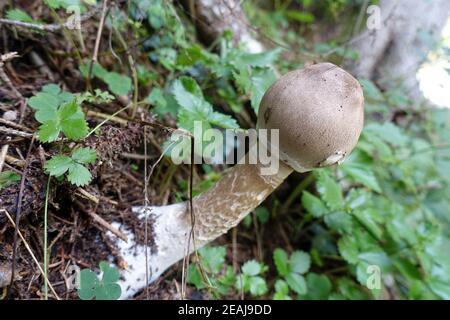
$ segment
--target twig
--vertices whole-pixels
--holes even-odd
[[[20,130],[32,133],[33,131],[29,128],[25,126],[21,125],[11,121],[0,118],[0,123],[18,130]]]
[[[113,233],[115,235],[122,240],[126,242],[128,242],[128,238],[125,234],[121,232],[117,229],[113,227],[106,221],[97,214],[94,212],[90,210],[86,210],[87,214],[96,222],[103,227],[107,229]]]
[[[10,25],[20,27],[42,31],[56,32],[64,28],[68,28],[72,26],[72,21],[68,21],[62,24],[58,23],[52,24],[42,24],[25,22],[14,20],[0,18],[0,24]],[[84,22],[94,16],[100,11],[100,7],[97,7],[92,10],[88,12],[80,17],[80,23]]]
[[[116,35],[119,40],[127,55],[129,64],[132,74],[134,90],[133,99],[133,105],[132,116],[130,117],[134,118],[137,110],[138,104],[138,79],[136,67],[135,62],[132,55],[126,42],[123,38],[121,34],[117,29],[118,28],[113,27],[114,30]]]
[[[79,201],[75,201],[76,204],[85,212],[97,223],[101,226],[112,232],[115,235],[122,240],[126,242],[128,242],[128,237],[117,229],[115,228],[109,223],[94,212],[84,207]]]
[[[24,167],[26,162],[25,160],[18,159],[14,157],[7,155],[5,157],[5,161],[11,165],[15,165],[19,167]]]
[[[0,174],[2,171],[3,167],[7,153],[9,148],[9,144],[4,144],[6,145],[2,146],[0,153]]]
[[[14,279],[16,259],[17,243],[17,236],[19,229],[21,212],[22,208],[22,201],[25,184],[26,176],[29,163],[29,160],[34,143],[35,136],[33,136],[28,149],[24,167],[23,172],[21,179],[19,192],[17,198],[16,210],[15,219],[15,225],[17,226],[15,229],[13,240],[12,264],[11,270],[12,270],[11,282],[11,286],[13,285]]]
[[[120,124],[125,125],[129,122],[128,121],[122,118],[116,116],[112,116],[109,114],[89,110],[87,113],[88,116],[97,117],[97,118],[106,119]]]
[[[93,55],[89,66],[89,70],[87,80],[87,84],[90,85],[90,80],[92,75],[93,65],[97,62],[98,54],[101,38],[102,32],[104,25],[106,17],[108,6],[108,4],[109,0],[104,0],[103,2],[100,21],[95,43],[94,48]]]
[[[9,128],[2,126],[0,126],[0,132],[9,135],[13,135],[22,137],[27,138],[32,138],[33,136],[33,134]]]
[[[40,272],[43,276],[50,289],[57,300],[60,300],[59,296],[58,296],[53,287],[49,281],[41,267],[39,263],[25,239],[12,218],[8,212],[4,209],[0,209],[0,211],[4,212],[10,222],[13,226],[17,232],[17,233],[23,242],[27,250],[36,264]]]
[[[3,68],[5,62],[14,58],[18,57],[18,53],[16,52],[9,52],[11,53],[4,54],[0,56],[0,79],[13,91],[14,95],[18,98],[23,99],[23,97],[21,93],[17,90]]]

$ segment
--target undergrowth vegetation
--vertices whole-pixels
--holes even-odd
[[[420,109],[409,109],[410,100],[401,89],[383,92],[368,80],[360,79],[365,93],[366,123],[357,147],[343,165],[296,176],[288,182],[290,186],[274,194],[238,227],[244,235],[237,240],[247,246],[238,260],[233,256],[239,249],[229,247],[230,241],[222,239],[199,250],[188,270],[188,285],[214,298],[241,297],[284,299],[450,299],[450,149],[448,143],[450,135],[450,111],[424,106]],[[209,49],[199,43],[183,9],[162,0],[136,1],[124,8],[113,7],[106,21],[112,36],[130,31],[139,49],[140,58],[133,62],[103,63],[114,55],[115,51],[104,51],[108,56],[91,65],[89,59],[76,58],[80,75],[90,86],[86,91],[66,92],[56,83],[47,84],[27,101],[39,125],[35,134],[39,142],[53,145],[53,151],[46,161],[45,172],[60,183],[65,180],[78,187],[88,186],[92,179],[90,168],[97,161],[97,151],[84,143],[89,136],[102,134],[103,123],[93,126],[87,115],[91,105],[108,103],[130,97],[125,107],[131,110],[138,107],[151,111],[161,123],[168,123],[191,132],[195,121],[202,121],[203,127],[244,130],[255,127],[259,103],[265,91],[275,81],[277,69],[284,73],[313,60],[329,60],[338,64],[345,58],[359,58],[350,50],[339,46],[339,39],[313,44],[308,39],[313,22],[357,13],[361,1],[323,1],[320,8],[305,0],[300,1],[304,9],[301,13],[282,6],[272,12],[251,2],[243,2],[249,18],[280,46],[268,41],[270,49],[262,53],[249,53],[244,45],[234,45],[228,30]],[[90,270],[81,271],[79,295],[82,299],[117,299],[120,295],[117,271],[104,262],[99,266],[103,275],[102,281]],[[200,175],[194,187],[194,195],[206,190],[220,178],[220,170],[213,165],[204,165],[197,168]],[[11,19],[32,23],[44,23],[45,17],[34,17],[19,8],[10,8],[6,16]],[[188,179],[171,184],[173,200],[187,200]],[[10,170],[0,174],[0,189],[19,182],[19,176]],[[57,12],[78,1],[45,0],[50,11]],[[88,11],[96,1],[84,1],[83,10]]]

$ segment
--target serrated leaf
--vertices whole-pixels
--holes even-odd
[[[285,250],[278,248],[274,250],[273,255],[274,262],[278,272],[280,276],[286,276],[290,272],[288,255],[287,254]]]
[[[370,158],[362,152],[355,150],[346,160],[344,164],[340,166],[342,170],[356,181],[361,183],[367,187],[378,192],[381,192],[381,189],[372,168],[372,162]]]
[[[305,252],[301,251],[294,251],[291,256],[290,259],[291,272],[302,274],[306,273],[309,269],[310,268],[311,260],[309,254]]]
[[[325,215],[325,216],[324,220],[328,227],[342,234],[346,233],[350,233],[352,231],[353,225],[352,217],[348,213],[341,211],[337,211],[339,212],[335,212]]]
[[[35,23],[34,19],[24,11],[19,9],[11,9],[6,12],[6,17],[11,20],[20,21],[30,23]]]
[[[320,275],[313,273],[307,273],[306,280],[308,289],[308,293],[307,295],[309,299],[316,300],[326,300],[331,292],[332,286],[331,282],[326,275]]]
[[[348,235],[339,239],[338,244],[338,248],[341,255],[346,261],[350,263],[355,264],[359,261],[358,257],[359,251],[358,253],[358,248],[356,240],[352,237],[352,236]]]
[[[326,203],[330,209],[335,210],[343,208],[344,202],[340,185],[334,180],[333,180],[325,170],[316,170],[317,178],[317,188],[319,193],[321,194],[322,198]]]
[[[303,295],[307,293],[307,286],[304,277],[296,273],[289,273],[285,278],[287,283],[291,289],[295,292],[300,295]]]
[[[132,87],[132,83],[130,78],[127,76],[122,75],[115,72],[109,72],[103,78],[103,79],[108,85],[109,90],[113,93],[119,96],[127,95],[129,91],[130,91]]]
[[[58,177],[66,173],[73,164],[73,160],[69,157],[61,155],[56,155],[46,162],[45,167],[45,169],[48,174],[52,176]]]
[[[73,184],[77,186],[83,186],[87,184],[91,181],[92,177],[91,174],[87,168],[82,165],[77,163],[73,163],[69,168],[69,173],[67,177],[69,181]]]
[[[44,142],[51,142],[57,140],[61,129],[59,125],[56,121],[50,120],[51,121],[47,121],[39,127],[38,134],[38,140]]]
[[[329,211],[325,205],[322,200],[308,192],[309,191],[304,191],[302,197],[302,204],[305,209],[313,216],[317,218],[321,217],[327,213]]]
[[[88,127],[85,118],[84,114],[78,104],[74,100],[65,104],[64,104],[59,108],[57,112],[61,127],[61,129],[68,138],[75,140],[82,138],[87,135]]]
[[[262,271],[261,264],[254,260],[249,260],[251,261],[247,261],[242,267],[242,272],[247,275],[250,276],[255,276],[259,274]]]
[[[250,293],[254,296],[260,296],[266,293],[268,290],[266,282],[262,277],[257,276],[255,277],[251,277],[249,280],[249,287]]]
[[[58,98],[54,95],[47,92],[40,92],[35,96],[29,99],[28,104],[30,107],[36,110],[35,116],[36,120],[42,123],[51,120],[56,120],[56,114],[59,103]]]
[[[199,252],[201,256],[204,260],[203,262],[208,266],[209,271],[215,274],[219,273],[223,266],[225,262],[225,260],[226,252],[225,247],[221,247],[217,246],[218,247],[206,247],[202,248]]]
[[[261,70],[253,73],[250,80],[251,82],[251,105],[254,110],[256,114],[258,114],[259,106],[263,96],[267,90],[276,80],[276,76],[272,69],[264,69],[266,70]]]
[[[75,161],[82,164],[87,164],[95,162],[97,157],[96,152],[94,149],[90,148],[79,148],[73,151],[71,158]]]

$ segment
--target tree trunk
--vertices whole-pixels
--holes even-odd
[[[414,1],[408,0],[380,0],[381,26],[373,30],[367,30],[357,37],[352,48],[359,53],[359,60],[348,63],[347,68],[356,76],[372,80],[380,87],[385,90],[402,87],[413,101],[419,102],[422,98],[417,77],[417,72],[421,65],[426,59],[428,54],[438,42],[443,28],[448,18],[450,10],[450,0],[418,0]]]

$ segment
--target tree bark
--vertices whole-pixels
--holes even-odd
[[[381,0],[379,5],[381,12],[381,25],[379,29],[367,30],[358,36],[352,46],[359,54],[359,60],[347,63],[347,68],[356,76],[372,80],[380,87],[385,90],[403,87],[413,101],[420,102],[422,95],[416,75],[418,70],[440,38],[442,30],[448,18],[450,10],[450,0],[418,0],[414,1],[408,0]]]

